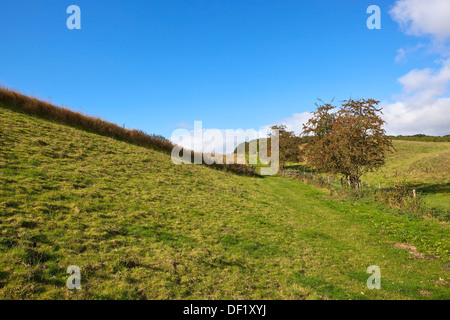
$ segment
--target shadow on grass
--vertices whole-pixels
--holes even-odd
[[[293,165],[285,165],[284,169],[287,170],[299,170],[305,172],[317,173],[317,171],[306,166],[301,164],[297,164]]]
[[[420,192],[428,194],[445,193],[450,193],[450,183],[432,184],[423,183],[419,183],[417,184],[409,184],[408,187],[413,188]]]
[[[7,280],[10,275],[10,273],[5,271],[0,271],[0,288],[4,287],[6,284]]]
[[[347,291],[331,283],[326,281],[321,278],[313,276],[308,276],[300,272],[295,274],[294,275],[296,280],[299,284],[312,290],[324,297],[333,297],[333,299],[362,299],[364,300],[368,298],[355,294]]]

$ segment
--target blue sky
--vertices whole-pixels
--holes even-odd
[[[167,136],[180,125],[193,125],[194,120],[201,120],[206,128],[255,128],[293,119],[293,115],[313,110],[317,99],[375,98],[384,101],[388,108],[407,101],[405,97],[399,98],[406,86],[397,80],[415,69],[431,68],[430,77],[442,67],[439,63],[446,55],[432,48],[433,34],[413,34],[402,28],[389,12],[397,1],[334,0],[286,1],[189,0],[127,1],[48,0],[44,1],[2,0],[0,4],[0,84],[93,115],[98,116],[121,125]],[[376,3],[381,9],[381,30],[370,30],[366,27],[367,7]],[[81,30],[68,30],[66,8],[73,3],[81,8]],[[412,119],[408,125],[398,127],[396,133],[409,133],[415,130]],[[428,125],[419,130],[442,134],[444,129],[434,130]],[[399,0],[407,4],[415,5],[413,0]],[[398,56],[400,48],[406,53]]]

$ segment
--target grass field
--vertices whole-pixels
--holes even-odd
[[[375,172],[367,174],[362,178],[366,182],[375,185],[380,183],[384,186],[394,185],[400,183],[406,183],[411,189],[415,188],[424,195],[426,204],[431,207],[450,211],[450,142],[425,142],[394,140],[393,144],[396,150],[395,152],[389,154],[386,161],[386,165]]]
[[[403,215],[378,203],[333,198],[324,190],[282,177],[249,177],[211,169],[200,165],[174,165],[167,154],[22,114],[0,107],[0,299],[240,299],[450,299],[449,223]],[[71,264],[81,268],[81,290],[67,290],[65,270]],[[379,265],[382,277],[380,290],[367,290],[368,265]],[[437,180],[431,177],[427,184],[446,183],[445,179]]]

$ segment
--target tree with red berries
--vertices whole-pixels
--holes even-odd
[[[393,149],[392,143],[385,133],[383,126],[385,122],[381,117],[381,110],[376,107],[380,102],[373,99],[350,100],[344,100],[340,109],[335,113],[336,106],[328,103],[319,105],[313,116],[303,127],[302,135],[308,139],[308,143],[302,150],[308,165],[324,172],[342,174],[351,188],[358,189],[361,185],[361,176],[378,168],[385,163],[386,154]]]

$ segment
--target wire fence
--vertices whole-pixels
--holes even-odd
[[[347,194],[357,195],[358,197],[370,195],[389,204],[391,206],[397,207],[424,213],[426,212],[430,213],[434,216],[441,216],[440,220],[450,221],[450,211],[448,208],[448,202],[436,206],[436,200],[433,199],[433,204],[429,203],[424,197],[427,193],[420,192],[410,188],[407,185],[400,183],[392,185],[379,183],[371,184],[362,181],[357,191],[349,188],[345,179],[330,175],[319,174],[314,172],[295,169],[285,169],[280,173],[283,177],[296,179],[300,181],[340,192],[341,191]]]
[[[338,178],[334,176],[319,174],[309,171],[305,171],[297,169],[286,169],[282,171],[281,175],[285,177],[303,180],[315,180],[320,181],[325,184],[347,186],[345,178]],[[377,189],[381,189],[383,184],[380,182],[376,184],[370,184],[364,181],[361,182],[360,188]],[[411,194],[415,195],[416,193],[415,189],[413,189]]]

